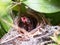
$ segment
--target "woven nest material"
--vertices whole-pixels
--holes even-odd
[[[47,25],[48,23],[47,23],[46,19],[43,16],[41,16],[42,14],[37,14],[36,12],[30,11],[31,10],[27,11],[27,13],[24,14],[22,14],[20,16],[15,19],[14,23],[17,26],[17,29],[16,28],[13,28],[1,40],[0,43],[1,45],[47,45],[47,43],[54,43],[54,41],[49,36],[52,36],[55,30],[60,30],[60,26],[50,26],[50,25]],[[27,17],[28,19],[30,19],[31,22],[33,22],[32,24],[29,22],[29,20],[28,21],[27,23],[29,22],[29,24],[26,26],[25,27],[21,27],[27,24],[23,22],[21,23],[21,17]],[[31,24],[32,26],[30,27],[31,29],[30,31],[28,27],[31,26],[29,24]],[[34,28],[31,27],[36,26]],[[26,31],[26,27],[28,28]],[[57,29],[55,29],[57,27]],[[34,24],[36,24],[34,25]],[[22,24],[23,23],[23,24]],[[29,25],[29,26],[28,25]]]
[[[18,27],[25,29],[26,31],[30,32],[30,31],[33,31],[34,29],[41,25],[40,24],[42,24],[43,23],[43,25],[45,24],[45,25],[49,23],[47,21],[46,18],[43,16],[43,14],[38,13],[31,10],[26,11],[26,13],[23,14],[19,14],[19,16],[15,20],[14,22],[15,25],[17,25]],[[23,21],[20,20],[24,19],[24,21],[26,21],[26,23],[23,22]],[[23,18],[21,19],[21,18]],[[26,20],[27,20],[27,21]],[[30,28],[30,29],[29,29]]]
[[[28,38],[23,35],[19,34],[15,29],[10,30],[1,40],[0,43],[0,45],[46,45],[50,43],[51,44],[55,42],[48,37],[51,36],[52,36],[55,30],[56,31],[60,31],[60,26],[51,26],[47,25],[43,28],[39,28],[41,31],[42,29],[46,31],[42,31],[38,33],[39,32],[35,33],[38,34],[33,37],[30,37]],[[22,35],[24,38],[21,38]],[[56,30],[56,28],[57,28],[57,29]]]
[[[43,14],[39,14],[38,13],[30,10],[26,11],[26,13],[23,14],[21,14],[15,19],[14,24],[17,25],[20,29],[17,30],[18,31],[18,33],[22,34],[22,35],[25,35],[28,34],[28,36],[25,37],[34,37],[34,35],[41,33],[39,32],[40,29],[39,28],[44,27],[44,25],[46,25],[47,24],[47,22],[44,16],[43,16]],[[24,19],[24,21],[26,21],[26,22],[23,22],[21,18],[23,18]],[[37,33],[35,34],[35,33]],[[26,20],[27,20],[27,21]]]

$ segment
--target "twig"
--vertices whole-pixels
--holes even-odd
[[[9,39],[2,42],[0,42],[0,44],[2,44],[12,40],[17,38],[18,37],[23,35],[20,34],[18,35],[17,35],[14,37]]]
[[[38,27],[34,29],[30,32],[28,33],[33,34],[37,31],[37,30],[43,26],[42,22]]]

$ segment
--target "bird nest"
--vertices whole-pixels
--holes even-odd
[[[27,10],[27,13],[19,15],[14,21],[15,26],[13,27],[15,28],[13,28],[1,39],[0,44],[3,45],[47,45],[47,43],[54,43],[54,41],[48,36],[52,36],[55,31],[58,30],[60,30],[60,27],[58,26],[53,26],[47,25],[48,23],[45,18],[46,17],[42,16],[43,14],[38,13],[37,15],[37,12],[34,12],[29,10],[28,12]],[[56,28],[57,28],[58,29],[56,29]]]
[[[39,14],[36,12],[29,10],[28,12],[27,10],[25,14],[21,14],[15,19],[14,24],[23,29],[27,32],[32,32],[37,28],[39,27],[37,26],[41,26],[42,22],[44,26],[44,24],[47,24],[46,18],[42,15],[44,14]],[[22,33],[24,33],[23,31]]]

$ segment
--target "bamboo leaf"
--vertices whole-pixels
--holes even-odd
[[[1,26],[0,33],[1,31],[0,36],[1,37],[7,32],[8,32],[11,26],[8,25],[1,20],[1,18],[6,20],[11,23],[13,23],[13,21],[9,13],[10,9],[8,8],[11,4],[12,1],[10,0],[0,0],[0,24]],[[6,32],[5,33],[5,31],[6,31]]]

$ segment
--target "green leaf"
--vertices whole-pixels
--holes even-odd
[[[20,7],[20,5],[16,5],[15,8],[14,6],[12,10],[19,11]]]
[[[25,4],[21,4],[20,9],[21,7],[20,12],[21,14],[25,14],[26,13],[26,9]]]
[[[55,13],[45,14],[45,16],[48,20],[49,18],[49,22],[50,21],[52,25],[59,25],[60,23],[60,12]]]
[[[3,28],[1,24],[1,21],[0,24],[0,39],[6,32]]]
[[[2,29],[0,29],[0,38],[4,37],[3,36],[6,32]]]
[[[47,44],[50,45],[59,45],[55,43],[51,44]]]
[[[11,1],[12,0],[0,0],[0,16],[6,14],[8,10],[9,5],[10,7]]]
[[[60,41],[60,33],[58,36],[58,40]]]
[[[6,31],[8,32],[10,28],[10,26],[6,24],[6,23],[1,20],[1,24],[5,30]],[[1,17],[10,23],[13,23],[13,21],[10,15],[6,15],[3,17]]]
[[[60,44],[60,34],[59,35],[55,35],[52,37],[53,36],[49,37],[58,44]]]
[[[0,24],[2,25],[0,30],[1,34],[0,32],[0,37],[6,33],[5,31],[7,31],[7,33],[10,28],[10,26],[6,24],[6,23],[1,20],[1,18],[6,20],[7,21],[11,23],[13,23],[13,21],[9,13],[10,9],[9,11],[9,6],[10,6],[12,1],[10,0],[0,0]]]
[[[25,4],[32,9],[39,12],[46,13],[52,13],[60,11],[60,1],[56,0],[23,0],[24,5]]]
[[[12,19],[9,15],[9,11],[10,11],[8,7],[10,6],[12,1],[10,0],[0,0],[0,17],[4,19],[5,19],[11,23],[12,23]],[[7,31],[9,26],[6,25],[8,24],[5,24],[1,19],[1,23],[6,31]]]

